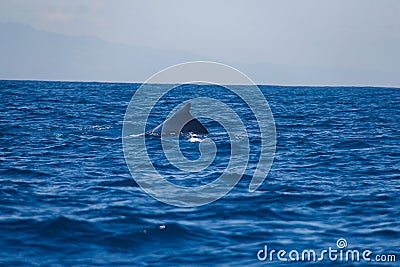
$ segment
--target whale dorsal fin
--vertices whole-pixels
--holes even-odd
[[[150,133],[159,134],[163,133],[166,134],[172,134],[189,133],[189,132],[197,134],[208,134],[208,130],[195,118],[193,116],[190,112],[191,105],[192,104],[188,103],[169,118],[152,130]]]

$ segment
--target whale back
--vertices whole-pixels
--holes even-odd
[[[200,121],[193,117],[193,116],[190,112],[191,104],[187,103],[185,106],[175,113],[161,124],[154,128],[150,133],[159,134],[163,133],[166,134],[194,133],[197,134],[207,134],[209,133],[205,126],[202,125]]]

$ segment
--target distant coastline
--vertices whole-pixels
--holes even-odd
[[[281,84],[257,84],[257,86],[268,87],[280,87],[291,88],[289,87],[298,88],[369,88],[396,89],[400,89],[400,87],[394,86],[378,86],[372,85],[374,86],[368,85],[299,85],[287,84],[289,85]],[[144,82],[130,81],[102,81],[80,80],[57,80],[35,79],[4,79],[0,78],[0,81],[9,81],[32,82],[49,82],[72,83],[91,83],[96,84],[100,83],[109,84],[127,84],[140,85]],[[148,83],[154,85],[169,85],[171,84],[180,85],[176,83],[170,83],[166,82],[164,83]],[[245,86],[247,85],[235,84],[229,84],[232,86]]]

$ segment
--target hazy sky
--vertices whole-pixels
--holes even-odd
[[[223,1],[214,0],[190,1],[175,1],[85,0],[81,1],[65,0],[25,0],[0,0],[0,22],[15,22],[30,25],[36,29],[69,35],[85,35],[94,36],[110,42],[157,49],[183,51],[194,55],[193,60],[205,59],[229,64],[242,70],[257,82],[271,84],[310,84],[375,85],[400,86],[400,0],[329,0]]]

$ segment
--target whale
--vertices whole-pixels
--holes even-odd
[[[191,103],[189,102],[162,123],[149,132],[150,134],[154,134],[158,135],[163,134],[183,134],[187,133],[200,134],[207,134],[209,133],[207,129],[201,122],[194,118],[190,111]]]

